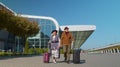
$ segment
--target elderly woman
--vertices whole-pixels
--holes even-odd
[[[51,44],[51,50],[53,62],[56,63],[56,60],[59,56],[59,43],[60,39],[58,35],[57,34],[57,30],[53,30],[52,33],[52,34],[48,43]]]

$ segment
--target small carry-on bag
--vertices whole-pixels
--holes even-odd
[[[48,52],[45,52],[43,57],[44,63],[49,63],[50,57],[48,56],[50,56]]]
[[[51,52],[50,47],[51,45],[49,43],[48,47],[48,51],[44,53],[43,58],[43,62],[45,63],[49,63],[50,59]]]

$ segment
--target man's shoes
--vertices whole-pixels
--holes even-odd
[[[65,57],[64,62],[66,62],[67,58],[66,59]]]
[[[67,61],[68,64],[70,64],[70,61]]]

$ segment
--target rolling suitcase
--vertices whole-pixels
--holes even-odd
[[[49,58],[49,53],[47,52],[45,52],[43,57],[44,63],[49,63],[50,57]]]
[[[50,46],[52,45],[48,45],[48,52],[45,52],[43,56],[43,62],[45,63],[49,63],[51,53]]]
[[[78,49],[74,49],[73,52],[73,63],[78,64],[76,63],[80,63],[80,51],[82,50]]]

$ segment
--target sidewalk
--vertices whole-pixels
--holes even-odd
[[[120,62],[119,64],[120,60],[120,54],[81,54],[81,63],[79,64],[74,64],[71,62],[71,64],[68,64],[64,62],[61,61],[63,61],[63,57],[61,54],[61,58],[57,61],[59,62],[55,64],[51,62],[51,61],[50,59],[50,63],[43,63],[43,57],[41,56],[36,56],[22,57],[14,58],[4,59],[0,59],[0,67],[120,67]],[[72,61],[72,55],[71,57],[71,61]]]

